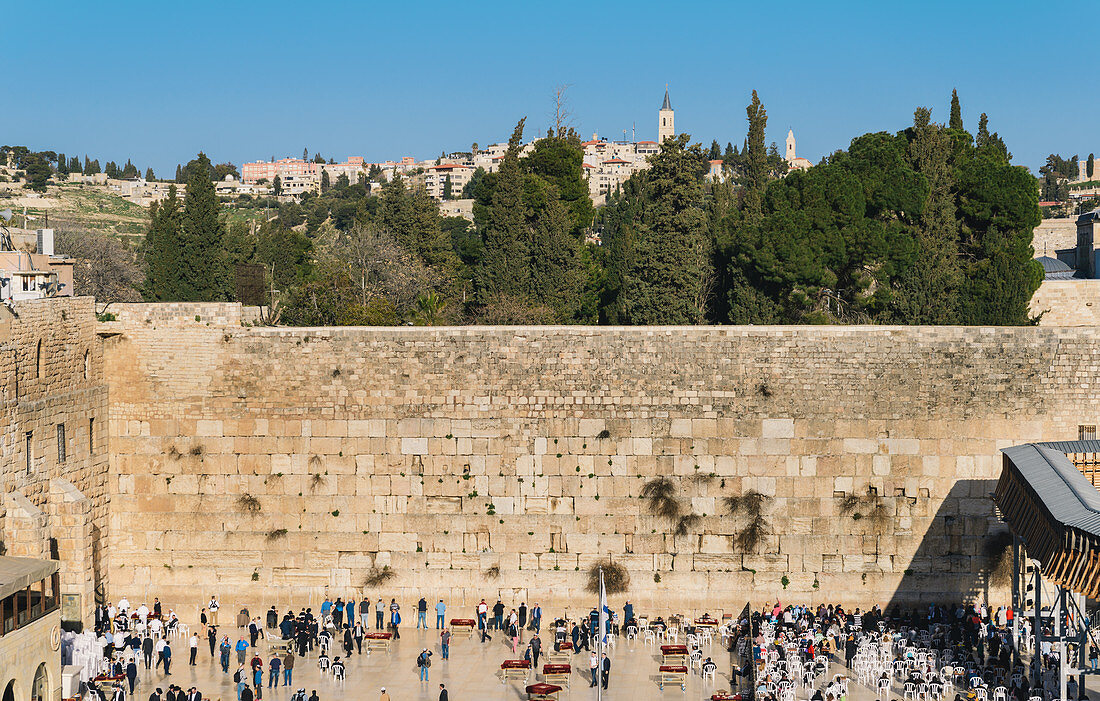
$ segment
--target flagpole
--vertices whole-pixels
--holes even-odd
[[[597,697],[598,701],[602,701],[603,652],[603,627],[605,599],[605,593],[604,580],[602,566],[598,566],[599,582],[598,609],[597,625],[599,629],[597,634],[598,656],[597,690],[598,694]]]

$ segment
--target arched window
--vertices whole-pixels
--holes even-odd
[[[41,663],[37,668],[31,688],[31,701],[51,701],[47,668],[45,663]]]
[[[35,379],[41,379],[42,354],[42,341],[38,340],[36,347],[35,358]]]
[[[2,701],[15,701],[15,679],[9,681],[4,690],[2,698]]]

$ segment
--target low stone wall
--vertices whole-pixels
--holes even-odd
[[[621,563],[631,575],[629,597],[643,605],[700,610],[778,597],[851,603],[987,597],[992,589],[981,544],[996,523],[989,496],[1000,469],[999,447],[1025,441],[1076,438],[1078,424],[1097,424],[1100,399],[1087,380],[1100,369],[1100,332],[1085,328],[834,327],[713,327],[242,328],[231,310],[174,305],[160,324],[157,310],[122,307],[119,335],[105,341],[105,372],[111,383],[112,507],[110,565],[126,575],[112,581],[111,597],[152,598],[197,608],[213,593],[254,607],[340,595],[445,598],[455,605],[492,595],[542,604],[588,602],[587,571],[597,561]],[[753,491],[765,494],[761,542],[745,544],[746,511],[729,512],[727,499]],[[658,516],[642,488],[656,477],[668,477],[682,520]],[[366,580],[388,567],[394,576],[378,588]]]

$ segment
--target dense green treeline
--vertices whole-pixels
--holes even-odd
[[[172,197],[153,209],[145,253],[147,299],[228,300],[241,295],[240,271],[264,267],[263,303],[274,301],[285,324],[588,323],[627,324],[776,323],[1029,324],[1027,305],[1043,274],[1032,258],[1031,235],[1039,220],[1037,181],[1024,168],[1011,165],[1011,154],[982,114],[975,136],[965,130],[955,94],[948,126],[934,122],[929,109],[917,108],[912,125],[895,133],[864,134],[811,169],[789,173],[774,145],[765,145],[766,111],[754,91],[742,147],[726,146],[723,178],[710,180],[708,159],[720,149],[716,141],[707,151],[684,135],[666,141],[657,155],[596,210],[589,197],[580,139],[569,129],[550,133],[521,156],[524,121],[518,123],[496,172],[477,172],[462,194],[474,200],[474,221],[442,217],[434,200],[397,177],[373,194],[343,177],[294,203],[265,202],[269,215],[264,225],[225,224],[208,176],[214,167],[202,154],[180,171],[190,177],[183,207]]]

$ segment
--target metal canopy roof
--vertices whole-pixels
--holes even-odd
[[[60,568],[57,561],[5,556],[0,556],[0,599],[4,598],[50,576]]]
[[[1029,556],[1040,562],[1044,576],[1071,590],[1094,598],[1100,595],[1100,494],[1065,454],[1095,452],[1100,448],[1098,441],[1071,441],[1067,442],[1028,444],[1003,449],[1004,461],[994,498],[1012,532],[1024,540]]]

